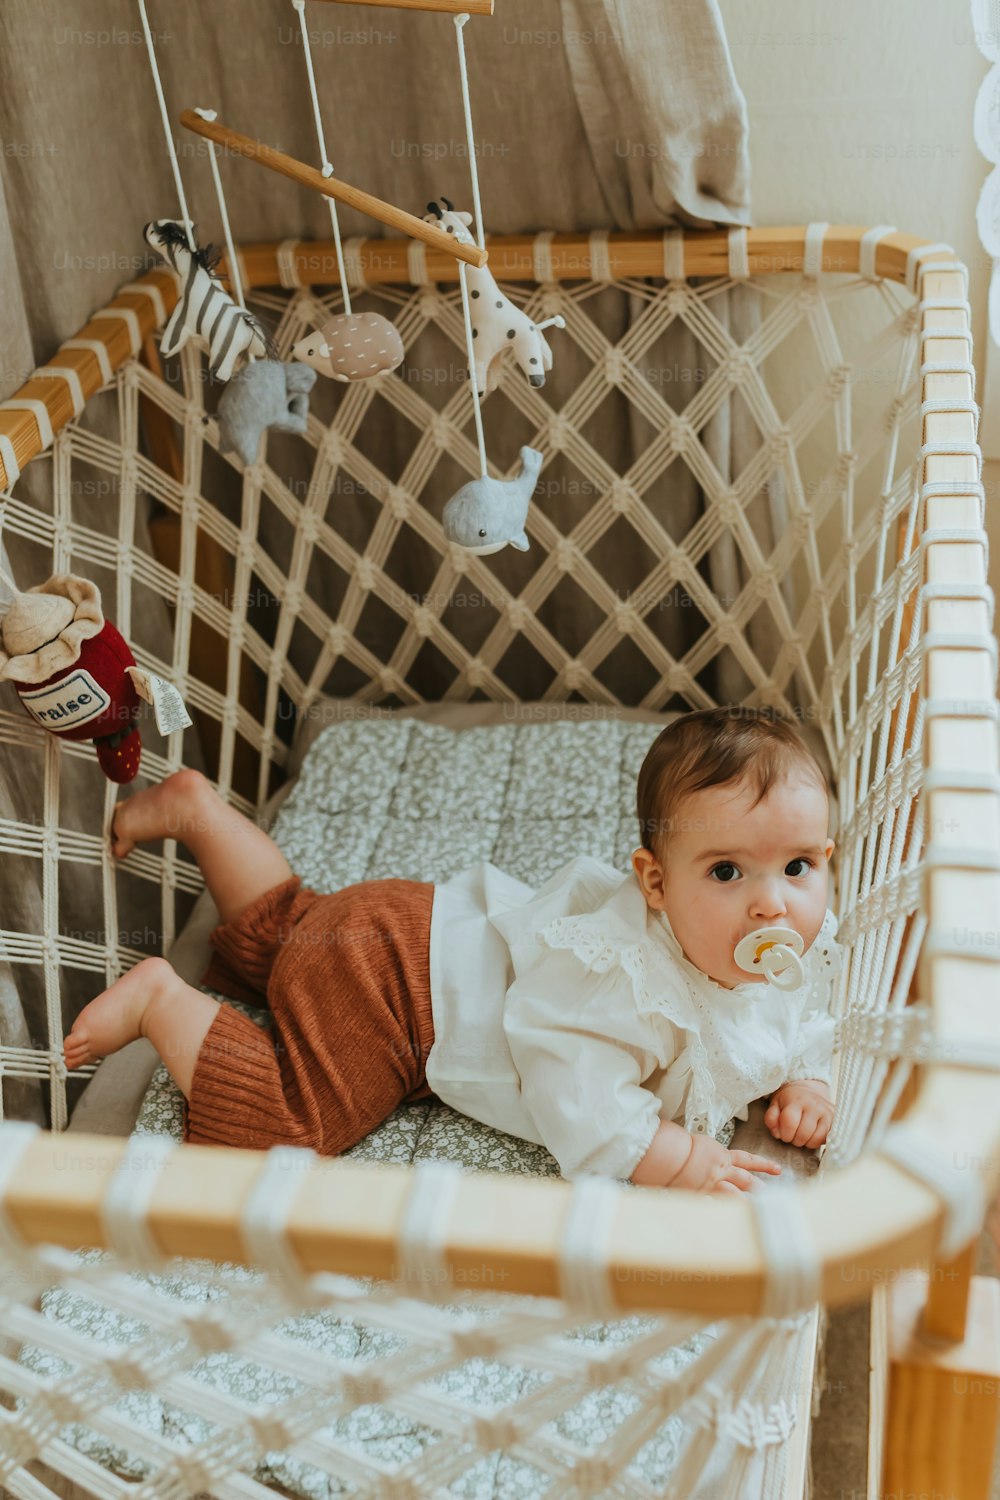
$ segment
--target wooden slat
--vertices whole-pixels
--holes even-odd
[[[112,312],[119,308],[123,314],[120,319],[94,316],[73,338],[95,340],[106,348],[111,371],[119,368],[132,355],[131,314],[137,322],[140,340],[157,327],[159,305],[168,316],[178,299],[175,276],[165,268],[147,273],[132,285],[134,290],[119,293],[103,311]],[[68,384],[58,377],[40,379],[35,374],[7,400],[35,398],[44,404],[54,433],[73,417],[72,399]],[[12,442],[16,462],[21,470],[44,448],[36,416],[28,411],[8,409],[0,402],[0,433]],[[77,370],[86,400],[103,385],[100,362],[95,352],[61,347],[42,369],[67,365]],[[0,455],[0,490],[9,487],[11,479]]]
[[[802,270],[805,235],[804,226],[746,230],[751,275]],[[135,312],[142,338],[157,326],[155,295],[159,293],[168,316],[178,297],[174,275],[164,267],[143,274],[106,306]],[[608,245],[613,276],[663,276],[663,239],[659,232],[610,235]],[[364,278],[372,284],[408,284],[411,273],[407,257],[409,240],[372,240],[360,248]],[[728,268],[728,237],[725,231],[701,231],[683,237],[685,276],[726,275]],[[498,280],[534,281],[533,235],[499,237],[488,242],[491,269]],[[333,241],[301,242],[293,258],[303,285],[334,285],[340,282]],[[19,470],[44,448],[36,421],[31,412],[6,410],[0,403],[0,433],[11,441]],[[585,279],[591,272],[591,254],[586,234],[556,235],[552,243],[553,272],[557,280]],[[823,269],[850,272],[859,270],[859,246],[864,226],[830,226],[824,241]],[[238,247],[247,287],[280,285],[278,241]],[[94,317],[75,336],[95,339],[106,347],[112,371],[122,365],[132,352],[128,322]],[[879,242],[875,271],[887,279],[904,280],[907,252],[930,242],[912,235],[894,234]],[[69,402],[64,384],[53,378],[39,392],[55,432],[68,420]],[[458,281],[458,269],[449,243],[446,253],[430,247],[426,253],[426,271],[432,281]],[[87,396],[100,388],[100,370],[95,354],[81,360],[83,390]],[[69,363],[75,351],[60,348],[48,364]],[[0,457],[0,490],[12,483]],[[219,272],[229,275],[224,259]],[[11,399],[25,396],[24,386]]]
[[[749,270],[752,276],[803,271],[806,226],[769,227],[746,230]],[[610,234],[606,243],[612,278],[664,277],[664,240],[662,230]],[[532,282],[537,279],[533,250],[535,235],[486,236],[490,269],[498,281]],[[684,277],[729,275],[729,237],[726,229],[686,233],[682,239]],[[405,240],[375,239],[360,245],[360,262],[366,283],[408,285],[411,277]],[[588,233],[557,233],[551,242],[551,267],[556,282],[591,279],[596,265]],[[860,242],[866,226],[831,225],[824,236],[822,266],[824,272],[856,274],[860,269]],[[337,285],[339,280],[333,240],[301,241],[295,254],[302,285]],[[879,241],[874,266],[879,277],[904,283],[908,253],[930,243],[924,238],[896,232]],[[240,252],[251,286],[280,284],[278,261],[279,241],[241,245]],[[427,275],[432,282],[458,282],[458,268],[452,256],[429,250],[426,256]]]
[[[479,15],[492,16],[494,12],[494,0],[336,0],[336,3],[363,4],[376,7],[453,13],[465,13]]]
[[[1000,1281],[986,1277],[974,1277],[971,1289],[972,1314],[964,1342],[937,1347],[922,1341],[919,1330],[921,1311],[927,1291],[925,1274],[916,1272],[900,1278],[888,1288],[888,1415],[879,1495],[950,1496],[957,1500],[991,1500],[994,1453],[1000,1415]]]
[[[680,1309],[710,1316],[758,1315],[764,1300],[765,1273],[749,1194],[714,1200],[690,1192],[622,1188],[616,1202],[608,1252],[608,1281],[620,1310]],[[874,1152],[836,1173],[800,1188],[807,1235],[822,1259],[821,1298],[830,1307],[854,1302],[907,1267],[927,1261],[937,1241],[943,1214],[937,1194]],[[442,1251],[456,1284],[546,1296],[559,1296],[561,1240],[572,1187],[569,1182],[474,1172],[461,1176]],[[415,1176],[411,1168],[320,1157],[306,1173],[288,1218],[288,1241],[307,1273],[323,1270],[394,1280],[400,1273],[398,1235]],[[13,1223],[29,1242],[107,1248],[100,1205],[126,1142],[100,1136],[39,1132],[10,1178],[4,1201]],[[185,1144],[170,1157],[154,1190],[149,1216],[150,1231],[165,1253],[252,1264],[239,1230],[241,1208],[264,1162],[260,1151]],[[975,1135],[985,1149],[1000,1136],[1000,1115],[995,1078],[953,1073],[948,1087],[928,1085],[911,1118],[951,1152]]]
[[[413,215],[332,176],[324,177],[322,172],[259,141],[234,130],[220,122],[205,120],[193,110],[184,110],[179,118],[182,125],[198,134],[329,198],[335,199],[447,255],[477,267],[485,266],[489,255],[474,244],[467,244]]]
[[[882,1500],[881,1480],[884,1463],[888,1377],[889,1367],[888,1304],[886,1283],[875,1284],[872,1292],[869,1328],[869,1383],[868,1438],[866,1474],[866,1500]]]

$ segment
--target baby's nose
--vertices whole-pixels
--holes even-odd
[[[786,908],[779,885],[771,882],[766,882],[756,888],[750,908],[751,917],[756,918],[775,919],[785,914]]]

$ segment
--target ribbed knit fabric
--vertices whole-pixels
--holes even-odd
[[[271,890],[211,935],[216,952],[203,982],[220,993],[270,1006],[273,1032],[222,1003],[197,1057],[190,1096],[184,1108],[184,1140],[265,1149],[281,1144],[308,1146],[325,1155],[340,1155],[383,1121],[405,1099],[434,1098],[425,1081],[426,1058],[434,1039],[429,974],[429,940],[434,884],[395,879],[362,882],[322,896],[292,878]]]

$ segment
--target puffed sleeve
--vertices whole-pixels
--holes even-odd
[[[819,1079],[832,1088],[832,1062],[835,1019],[828,1013],[813,1011],[803,1016],[796,1039],[786,1081],[791,1082],[800,1079]]]
[[[636,1014],[625,974],[615,965],[601,973],[587,968],[575,954],[564,950],[539,948],[535,961],[508,987],[503,1026],[519,1078],[522,1097],[545,1144],[558,1163],[564,1177],[593,1173],[626,1180],[648,1149],[659,1125],[661,1100],[641,1083],[657,1068],[668,1066],[677,1049],[671,1045],[669,1028],[654,1029],[649,1018]]]

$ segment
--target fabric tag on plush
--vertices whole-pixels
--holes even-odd
[[[101,716],[111,705],[111,698],[86,669],[78,668],[52,684],[28,691],[18,691],[21,700],[28,712],[46,727],[56,732],[81,726]]]
[[[139,696],[153,707],[157,730],[163,735],[189,727],[192,723],[181,695],[173,685],[153,673],[138,667],[128,667],[127,671],[133,682]]]

